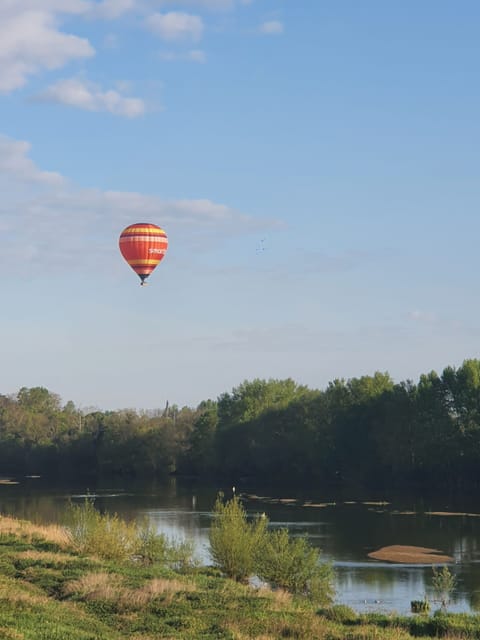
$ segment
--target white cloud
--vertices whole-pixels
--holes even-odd
[[[214,11],[221,11],[233,9],[235,5],[235,0],[163,0],[160,4],[162,6],[173,5],[185,7],[186,6]],[[242,0],[241,3],[244,4],[246,0]]]
[[[55,69],[63,66],[72,60],[86,58],[94,55],[94,50],[88,40],[59,30],[58,14],[82,14],[88,10],[89,5],[79,0],[44,0],[4,0],[0,5],[0,93],[7,93],[24,86],[29,76],[43,69]]]
[[[203,35],[204,25],[201,17],[183,12],[169,12],[164,14],[158,13],[153,14],[147,18],[146,23],[147,27],[155,34],[167,41],[199,41]]]
[[[0,0],[0,95],[9,93],[24,86],[30,77],[43,71],[59,69],[72,62],[85,60],[95,55],[95,49],[87,38],[71,32],[61,22],[68,17],[113,20],[129,12],[135,14],[152,32],[165,41],[194,43],[201,41],[205,28],[202,17],[188,12],[188,8],[203,11],[208,10],[214,12],[232,10],[236,7],[249,4],[253,0]],[[192,50],[180,58],[200,63],[205,61],[205,54],[198,50]],[[117,36],[111,32],[104,40],[103,46],[108,49],[117,46]],[[278,33],[278,23],[274,21],[261,26],[265,33]],[[161,10],[149,15],[153,7]]]
[[[199,63],[205,63],[207,59],[206,53],[202,50],[195,49],[186,52],[178,53],[180,52],[166,51],[160,52],[159,56],[162,60],[171,61],[187,61]]]
[[[79,79],[72,78],[60,80],[49,87],[37,97],[38,100],[66,105],[93,112],[109,112],[116,115],[132,118],[143,115],[146,109],[144,101],[138,98],[126,97],[117,91],[112,89],[103,91],[95,84],[84,82]]]
[[[0,136],[0,187],[2,194],[0,205],[0,230],[5,249],[0,254],[0,264],[7,269],[18,269],[19,263],[24,271],[30,273],[32,269],[39,273],[52,267],[61,265],[88,269],[95,264],[97,269],[117,264],[111,257],[117,250],[117,236],[124,227],[141,218],[162,224],[178,238],[184,237],[179,246],[189,247],[201,237],[217,238],[223,234],[243,235],[258,227],[260,222],[225,205],[208,199],[187,199],[167,200],[157,196],[133,192],[78,188],[59,174],[42,170],[29,158],[30,144]]]
[[[31,146],[28,142],[13,140],[4,136],[0,136],[0,175],[7,175],[23,182],[38,183],[42,183],[46,185],[61,185],[64,181],[63,177],[58,173],[45,171],[40,170],[28,156]]]
[[[284,27],[283,23],[277,20],[270,20],[272,21],[267,21],[262,24],[259,29],[261,33],[268,35],[281,35],[284,31]]]
[[[107,19],[115,19],[127,12],[132,11],[138,8],[138,0],[102,0],[102,1],[91,6],[89,13],[92,17],[97,17]]]
[[[296,353],[303,352],[311,353],[313,348],[317,351],[322,351],[329,347],[333,338],[343,337],[340,333],[333,330],[326,331],[309,327],[305,325],[291,324],[263,327],[250,327],[234,328],[227,334],[223,336],[209,336],[203,339],[210,344],[213,350],[222,350],[261,353],[288,353],[292,352]]]
[[[41,11],[42,12],[55,12],[67,14],[86,14],[91,8],[92,4],[90,0],[2,0],[0,7],[0,15],[4,16],[15,15],[28,11],[33,12]]]

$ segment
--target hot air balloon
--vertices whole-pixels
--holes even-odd
[[[119,247],[123,257],[136,273],[140,277],[142,286],[146,284],[145,280],[152,272],[164,257],[168,247],[168,240],[165,231],[156,225],[149,223],[137,223],[126,227],[122,232],[119,239]]]

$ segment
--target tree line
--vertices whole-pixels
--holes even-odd
[[[293,379],[248,380],[213,400],[206,400],[194,408],[173,406],[151,411],[124,410],[82,412],[70,401],[63,405],[59,396],[42,387],[22,388],[15,396],[0,395],[0,474],[66,474],[103,476],[156,477],[172,474],[260,483],[284,481],[296,485],[319,482],[337,485],[355,484],[378,486],[380,482],[391,487],[422,486],[476,487],[480,482],[480,360],[470,359],[457,368],[447,366],[440,375],[433,371],[420,376],[417,384],[410,380],[395,383],[387,372],[349,379],[336,379],[320,390],[297,384]]]

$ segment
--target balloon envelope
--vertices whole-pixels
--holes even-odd
[[[119,247],[123,257],[140,278],[142,286],[145,280],[152,272],[164,257],[168,247],[168,240],[165,231],[156,225],[149,223],[137,223],[126,227],[121,234],[119,240]]]

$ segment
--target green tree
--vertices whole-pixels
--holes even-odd
[[[392,390],[382,395],[376,404],[372,436],[378,456],[378,463],[385,477],[391,482],[397,483],[403,480],[410,481],[414,479],[417,466],[418,432],[417,409],[417,387],[410,380],[394,386]]]
[[[49,392],[45,387],[36,387],[30,388],[22,387],[17,394],[18,405],[27,410],[37,413],[53,414],[61,409],[61,403],[59,395]]]
[[[274,586],[282,588],[292,593],[306,596],[321,605],[326,605],[331,603],[334,594],[333,579],[333,571],[330,564],[320,564],[320,551],[312,547],[305,537],[292,538],[287,529],[281,529],[276,531],[268,532],[264,539],[257,561],[257,573],[260,578],[270,583]]]
[[[418,479],[425,483],[437,483],[445,480],[449,483],[456,480],[453,476],[458,454],[455,422],[452,418],[447,390],[442,380],[434,370],[428,374],[421,375],[417,386],[416,409],[416,439]]]
[[[186,454],[186,463],[187,467],[192,473],[200,475],[211,473],[214,469],[216,465],[215,454],[215,437],[218,421],[217,404],[211,401],[207,401],[199,407],[200,413],[194,422],[193,427],[188,440],[188,450]]]
[[[291,379],[281,380],[272,379],[268,380],[255,379],[251,381],[245,381],[239,386],[234,388],[231,393],[223,393],[218,400],[218,407],[219,429],[231,427],[237,424],[247,423],[254,420],[265,411],[273,409],[285,408],[293,400],[306,392],[307,388],[296,383]]]
[[[210,548],[214,564],[220,568],[226,576],[240,582],[246,582],[255,572],[258,552],[263,546],[267,523],[266,518],[256,517],[252,523],[248,521],[246,512],[237,496],[227,502],[223,502],[223,495],[219,493],[213,511],[213,520],[209,533]]]
[[[290,403],[303,397],[308,391],[307,387],[298,385],[291,379],[281,380],[267,380],[256,379],[250,382],[246,381],[232,390],[231,394],[225,393],[218,398],[218,427],[216,433],[216,456],[219,470],[230,477],[249,475],[255,473],[255,459],[258,459],[258,444],[263,420],[268,413],[274,411],[279,415],[282,411],[287,409]]]
[[[443,609],[446,609],[449,603],[450,598],[456,587],[456,578],[450,571],[447,566],[444,566],[440,572],[434,565],[432,568],[433,574],[432,585],[435,595],[440,601]]]
[[[379,476],[379,456],[375,445],[374,430],[378,404],[381,398],[393,389],[394,384],[388,373],[377,372],[372,376],[366,376],[350,379],[347,383],[337,384],[332,388],[328,389],[331,410],[333,414],[332,421],[335,432],[335,449],[338,454],[338,472],[342,480],[351,483],[369,483],[378,482]]]

